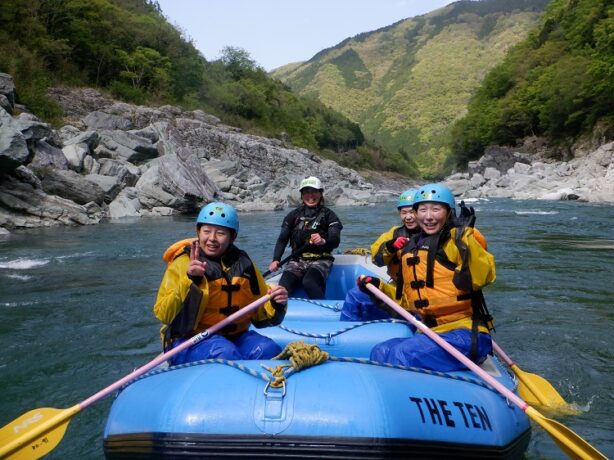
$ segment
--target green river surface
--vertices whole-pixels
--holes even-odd
[[[109,220],[96,226],[21,230],[0,239],[0,427],[29,410],[41,407],[66,408],[77,404],[153,359],[160,352],[159,325],[151,310],[165,266],[160,256],[172,242],[195,235],[194,216]],[[497,266],[497,281],[485,289],[486,300],[496,320],[495,339],[523,370],[541,375],[551,382],[567,401],[576,403],[584,411],[579,415],[556,418],[611,458],[614,452],[614,206],[572,202],[516,201],[500,199],[473,201],[477,214],[477,226],[487,238]],[[96,403],[72,418],[62,442],[46,457],[56,459],[103,459],[102,435],[112,396]],[[393,202],[371,207],[334,207],[344,224],[340,249],[370,246],[377,236],[398,222]],[[247,251],[263,272],[267,268],[285,211],[240,214],[241,228],[237,245]],[[535,424],[527,455],[529,459],[566,459],[547,433]]]

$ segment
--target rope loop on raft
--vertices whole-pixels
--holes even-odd
[[[273,368],[263,365],[261,366],[271,373],[272,378],[269,382],[271,387],[282,387],[285,385],[286,377],[293,373],[309,367],[321,364],[329,359],[329,353],[322,351],[316,344],[307,344],[301,341],[289,343],[282,352],[273,358],[273,360],[288,360],[291,364],[282,365],[278,365]]]

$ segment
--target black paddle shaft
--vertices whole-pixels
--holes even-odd
[[[309,243],[306,243],[303,245],[295,251],[293,252],[288,256],[282,259],[279,266],[280,267],[286,263],[291,259],[299,255],[304,251],[308,244]],[[271,274],[271,270],[267,270],[267,271],[263,273],[263,277],[265,277]]]

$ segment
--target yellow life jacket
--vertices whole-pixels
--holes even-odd
[[[203,331],[224,319],[257,299],[262,295],[254,269],[253,264],[245,252],[237,249],[238,255],[229,267],[224,266],[223,260],[219,262],[208,260],[205,275],[207,279],[208,297],[206,306],[195,329],[195,333]],[[251,323],[252,314],[244,317],[222,330],[222,335],[235,335],[246,331]]]
[[[401,253],[403,289],[407,307],[412,311],[420,314],[425,324],[438,332],[442,332],[455,328],[473,329],[476,320],[479,332],[488,332],[487,321],[476,307],[480,292],[472,286],[471,281],[459,282],[459,275],[471,267],[463,267],[464,262],[453,239],[457,229],[452,229],[452,236],[448,230],[442,234],[434,235],[421,239],[414,237]]]
[[[189,248],[191,244],[198,240],[195,238],[188,238],[176,242],[169,246],[162,256],[163,260],[169,264],[179,256],[185,253],[187,248]]]
[[[216,324],[245,306],[256,300],[262,295],[258,277],[253,263],[246,253],[232,245],[220,261],[207,258],[201,251],[200,258],[207,263],[205,275],[198,288],[190,291],[184,301],[181,309],[169,325],[163,328],[163,338],[165,350],[169,348],[174,339],[197,334]],[[189,257],[190,244],[194,238],[179,241],[166,250],[163,257],[169,264],[178,257]],[[218,334],[226,336],[234,336],[246,331],[250,326],[252,319],[257,313],[252,312],[221,330]]]

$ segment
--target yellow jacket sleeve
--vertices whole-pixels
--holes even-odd
[[[469,267],[472,277],[472,286],[474,290],[478,290],[494,282],[496,278],[496,272],[494,256],[486,250],[478,240],[473,236],[474,230],[472,227],[466,229],[463,236],[463,240],[467,242],[469,249]]]
[[[258,328],[278,325],[282,322],[286,312],[287,304],[282,306],[281,305],[276,308],[269,299],[267,302],[257,309],[252,319],[252,324]],[[254,271],[257,277],[261,295],[266,295],[270,287],[266,283],[262,275],[256,266],[254,264]]]
[[[182,308],[183,302],[187,295],[192,282],[187,275],[187,270],[189,263],[189,257],[182,256],[175,259],[167,268],[159,288],[155,304],[153,310],[156,317],[164,324],[170,324]]]
[[[381,283],[380,281],[379,289],[385,294],[389,297],[394,300],[396,297],[396,286],[390,283],[387,283],[380,279]]]
[[[389,252],[386,247],[385,243],[389,241],[393,238],[394,231],[399,227],[393,226],[390,230],[380,235],[376,241],[371,245],[372,262],[376,265],[381,267],[386,266],[389,264],[394,254]]]
[[[467,266],[465,268],[462,258],[455,241],[457,229],[452,229],[451,234],[451,238],[446,243],[444,249],[450,261],[453,261],[457,266],[457,270],[461,271],[467,268],[471,275],[472,290],[479,290],[495,281],[496,277],[496,272],[494,256],[483,248],[482,244],[474,237],[474,229],[471,227],[467,227],[462,236],[461,240],[468,249]]]
[[[488,250],[487,240],[486,239],[482,233],[476,228],[474,228],[473,231],[473,235],[476,240],[483,248],[483,249]]]

